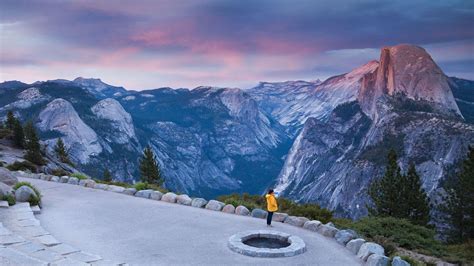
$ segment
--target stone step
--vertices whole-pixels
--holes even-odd
[[[24,254],[20,252],[9,247],[0,247],[0,265],[48,265],[48,263],[39,259],[34,258],[30,256]]]

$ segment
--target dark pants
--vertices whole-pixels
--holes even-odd
[[[271,225],[271,223],[273,215],[274,212],[272,212],[268,211],[267,218],[267,225]]]

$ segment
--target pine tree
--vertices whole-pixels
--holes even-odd
[[[54,148],[54,150],[57,156],[60,160],[61,162],[66,163],[72,165],[72,163],[69,158],[68,154],[64,145],[64,143],[61,138],[58,138],[58,139]]]
[[[447,214],[446,221],[450,227],[447,233],[450,241],[457,243],[461,243],[474,238],[474,147],[469,147],[469,152],[466,159],[463,161],[462,168],[455,178],[451,180],[446,187],[446,195],[444,198],[444,204],[442,204],[440,209]]]
[[[29,161],[38,165],[40,165],[44,164],[44,160],[41,153],[39,139],[37,135],[36,131],[31,121],[27,122],[24,128],[25,136],[25,145],[26,151],[25,158]]]
[[[103,177],[103,181],[107,182],[111,182],[112,180],[112,176],[109,170],[106,168],[104,171]]]
[[[12,111],[8,111],[7,115],[7,119],[6,124],[8,129],[13,130],[14,130],[15,123],[17,120],[14,115]]]
[[[25,138],[23,128],[19,120],[15,119],[14,118],[13,127],[13,137],[14,143],[17,147],[22,148],[24,147],[25,142]]]
[[[404,176],[405,188],[404,194],[406,199],[404,206],[406,208],[407,218],[415,224],[427,226],[430,219],[429,212],[430,214],[430,207],[429,200],[424,190],[421,186],[421,180],[416,170],[415,165],[411,162],[406,176]]]
[[[143,182],[151,184],[161,184],[162,182],[161,174],[154,154],[150,146],[148,146],[144,149],[142,157],[140,160],[140,169],[142,183]]]
[[[403,202],[401,196],[400,186],[403,180],[400,168],[397,163],[397,156],[395,150],[390,150],[388,154],[388,162],[384,176],[380,179],[373,182],[370,186],[368,192],[369,196],[371,197],[375,207],[374,209],[370,208],[369,209],[370,214],[374,215],[399,217],[403,208],[401,205]]]

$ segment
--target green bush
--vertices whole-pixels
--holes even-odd
[[[10,137],[12,135],[12,131],[10,129],[4,128],[0,128],[0,139],[5,139],[3,138]]]
[[[29,171],[36,174],[37,170],[36,166],[32,163],[26,160],[21,162],[20,161],[16,161],[12,164],[8,165],[9,166],[5,167],[11,171],[20,171],[18,170],[25,171]]]
[[[163,188],[158,185],[154,184],[150,184],[143,182],[138,182],[133,185],[134,188],[138,190],[136,191],[150,189],[162,192],[162,193],[166,193],[169,192],[168,190]]]
[[[74,177],[78,178],[80,180],[90,179],[89,178],[89,177],[82,173],[74,173],[70,175],[73,177]]]
[[[294,206],[290,209],[288,211],[289,214],[295,216],[302,216],[307,218],[311,220],[318,220],[324,223],[330,222],[332,218],[332,213],[330,210],[323,208],[316,204],[304,204],[300,205],[296,205]]]
[[[137,191],[142,190],[148,189],[148,184],[143,182],[139,182],[135,184],[134,183],[134,187]]]
[[[3,195],[1,199],[3,201],[7,201],[10,206],[14,205],[16,204],[16,200],[14,195]]]
[[[470,239],[466,243],[449,245],[447,246],[448,254],[445,258],[449,261],[455,263],[462,265],[471,265],[474,261],[474,240]]]
[[[346,224],[347,227],[353,229],[366,238],[382,245],[393,244],[397,246],[424,254],[441,257],[447,253],[442,243],[435,239],[435,231],[422,226],[412,224],[408,220],[389,217],[366,217],[349,225]]]
[[[35,192],[36,196],[31,196],[29,200],[28,200],[29,202],[32,206],[40,204],[42,195],[41,194],[37,188],[35,186],[28,182],[17,182],[13,187],[13,188],[15,191],[19,188],[23,186],[27,186],[29,187]]]
[[[58,169],[53,169],[51,172],[52,175],[57,176],[66,176],[70,174],[70,173],[61,168],[56,168]]]

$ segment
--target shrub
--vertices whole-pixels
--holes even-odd
[[[8,169],[11,171],[20,171],[18,170],[25,171],[29,171],[35,173],[37,172],[37,170],[36,166],[32,163],[26,160],[21,162],[20,161],[16,161],[12,164],[8,165],[7,168]]]
[[[61,168],[56,168],[58,169],[53,169],[51,172],[52,175],[57,176],[66,176],[70,174],[70,173]]]
[[[148,184],[143,182],[139,182],[135,184],[134,183],[134,187],[137,191],[142,190],[148,189]]]
[[[41,194],[37,188],[35,186],[28,182],[17,182],[13,187],[13,188],[15,191],[19,188],[23,186],[27,186],[29,187],[35,192],[36,196],[31,196],[29,200],[28,200],[31,205],[36,205],[40,204],[42,195]]]
[[[304,204],[300,205],[296,205],[294,206],[290,209],[288,211],[289,214],[295,216],[302,216],[307,218],[311,220],[318,220],[324,223],[331,221],[332,217],[332,213],[330,210],[323,208],[316,204]]]
[[[133,185],[134,188],[138,190],[137,191],[141,190],[150,189],[162,192],[162,193],[166,193],[170,191],[168,190],[163,188],[156,184],[149,184],[145,182],[138,182]]]
[[[10,129],[6,128],[0,128],[0,139],[3,139],[12,135],[12,131]]]
[[[450,254],[445,257],[448,261],[462,265],[472,265],[468,263],[470,263],[474,262],[474,240],[472,239],[462,244],[458,244],[450,245],[447,246],[448,254]]]
[[[82,173],[74,173],[70,175],[73,177],[74,177],[78,178],[80,180],[90,179],[89,178],[89,177]]]
[[[16,200],[14,195],[3,195],[1,199],[3,201],[7,201],[10,206],[14,205],[16,204]]]

